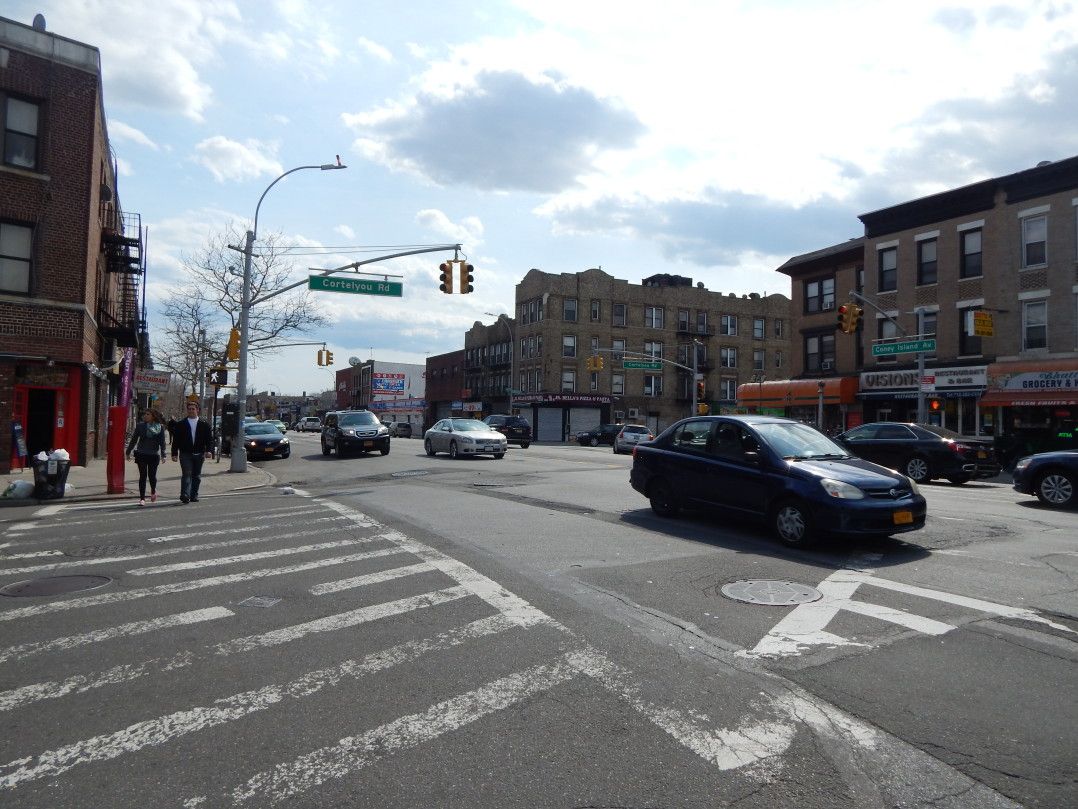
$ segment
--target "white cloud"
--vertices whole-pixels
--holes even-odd
[[[354,229],[347,225],[341,224],[334,227],[334,231],[341,235],[345,238],[350,240],[354,240],[356,235]]]
[[[194,160],[209,170],[217,181],[253,179],[265,175],[281,174],[283,170],[282,166],[275,158],[276,147],[251,139],[241,143],[217,134],[202,141],[194,147],[197,154]]]
[[[117,171],[120,176],[129,177],[134,175],[134,171],[130,162],[123,158],[115,157],[116,161]]]
[[[161,148],[142,131],[119,120],[113,120],[108,123],[108,129],[110,140],[117,141],[125,141],[144,146],[156,151]]]
[[[484,230],[483,225],[479,218],[474,216],[465,217],[459,222],[454,222],[442,211],[435,209],[423,209],[416,214],[416,221],[436,234],[447,237],[454,243],[462,243],[472,250],[481,244]]]
[[[388,63],[393,62],[393,57],[390,51],[385,47],[365,37],[360,37],[356,40],[360,48],[369,54],[382,61]]]

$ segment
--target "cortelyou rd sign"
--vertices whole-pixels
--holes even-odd
[[[309,290],[384,296],[403,297],[403,284],[398,282],[353,278],[339,278],[317,275],[311,275],[309,279]]]

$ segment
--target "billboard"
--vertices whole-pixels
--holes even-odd
[[[405,386],[406,374],[401,373],[374,372],[371,378],[371,391],[373,396],[384,395],[401,395],[405,393]]]

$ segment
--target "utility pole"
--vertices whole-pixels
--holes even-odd
[[[924,424],[926,420],[926,399],[924,387],[925,365],[925,351],[917,351],[917,379],[918,387],[917,410],[917,424]],[[924,321],[925,311],[924,307],[918,307],[914,310],[917,317],[917,339],[921,341],[924,337]]]
[[[205,343],[206,333],[204,328],[200,328],[198,344],[199,359],[198,363],[199,385],[198,393],[199,397],[200,408],[205,401],[205,390],[206,386],[205,379],[206,372],[205,363]]]

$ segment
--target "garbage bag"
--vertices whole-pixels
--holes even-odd
[[[1,494],[0,492],[0,497],[12,499],[26,499],[31,497],[34,492],[34,484],[27,480],[17,480],[11,482]]]

